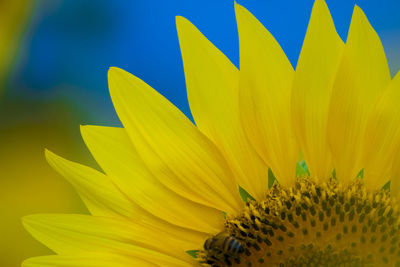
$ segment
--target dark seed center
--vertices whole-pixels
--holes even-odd
[[[345,187],[332,178],[329,182],[320,183],[309,178],[300,178],[292,188],[284,188],[275,184],[268,192],[264,201],[259,202],[253,201],[247,202],[242,214],[236,217],[227,218],[224,231],[206,241],[203,249],[199,254],[199,260],[203,265],[216,267],[221,266],[334,266],[342,265],[349,266],[400,266],[400,248],[399,213],[397,203],[386,190],[368,191],[363,184],[362,180],[356,180],[352,185]]]

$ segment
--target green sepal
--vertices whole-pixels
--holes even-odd
[[[240,196],[244,202],[247,202],[251,200],[255,200],[255,198],[250,195],[246,190],[239,185],[239,192]]]
[[[192,257],[196,259],[198,258],[198,254],[199,250],[189,250],[185,252],[190,255]]]

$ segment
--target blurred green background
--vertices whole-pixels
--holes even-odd
[[[142,78],[169,99],[191,119],[186,97],[184,77],[175,24],[175,15],[182,15],[190,20],[238,66],[238,44],[233,5],[233,0],[172,0],[168,1],[156,0],[79,0],[0,0],[0,169],[3,173],[0,177],[0,266],[20,266],[21,261],[28,257],[51,253],[46,248],[34,240],[23,228],[20,221],[22,216],[34,213],[83,213],[87,212],[71,186],[49,167],[44,158],[44,147],[69,159],[96,167],[95,163],[85,147],[79,133],[79,124],[120,125],[108,94],[106,75],[109,66],[118,66]],[[313,0],[289,1],[237,0],[256,15],[282,45],[290,61],[295,67],[306,30]],[[396,73],[400,66],[400,0],[375,1],[371,0],[327,0],[339,34],[345,40],[355,2],[363,9],[381,38],[388,58],[392,74]]]

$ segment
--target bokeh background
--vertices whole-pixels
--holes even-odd
[[[25,232],[19,219],[26,214],[54,212],[69,213],[83,213],[87,212],[71,187],[45,163],[43,150],[47,148],[65,157],[96,167],[95,163],[84,146],[79,133],[79,124],[120,125],[112,106],[107,87],[107,71],[110,66],[118,66],[142,78],[178,106],[187,116],[191,117],[186,97],[184,76],[175,25],[175,15],[182,15],[190,20],[237,65],[239,61],[237,31],[235,23],[233,0],[78,0],[0,0],[0,231],[0,266],[19,266],[23,258],[50,253],[46,248],[38,243]],[[313,0],[288,0],[284,1],[250,0],[237,0],[254,14],[278,40],[295,67],[306,30]],[[358,4],[364,11],[381,38],[388,58],[392,76],[400,69],[400,0],[327,0],[339,34],[345,41],[354,3]]]

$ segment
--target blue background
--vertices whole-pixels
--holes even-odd
[[[77,110],[81,110],[79,124],[107,124],[118,125],[118,120],[113,109],[107,88],[107,69],[111,66],[118,66],[138,76],[164,95],[190,117],[190,113],[186,98],[184,77],[178,41],[175,26],[175,16],[180,15],[189,19],[219,48],[238,66],[238,41],[234,10],[234,2],[230,0],[183,0],[165,1],[157,0],[135,1],[130,0],[108,1],[93,1],[89,0],[73,1],[42,1],[37,2],[29,33],[26,37],[19,61],[11,82],[12,94],[28,98],[53,99],[62,98],[69,101]],[[281,1],[243,0],[238,2],[247,8],[261,21],[280,43],[294,67],[302,45],[312,7],[314,1]],[[400,33],[400,0],[372,1],[328,0],[327,3],[333,16],[338,33],[345,40],[355,2],[362,8],[381,38],[388,57],[392,73],[396,73],[400,65],[399,47]]]

